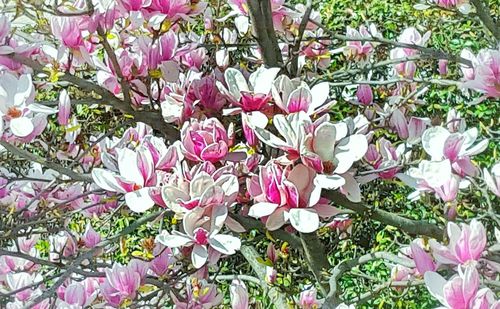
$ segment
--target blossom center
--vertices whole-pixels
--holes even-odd
[[[22,116],[22,111],[19,109],[15,107],[10,107],[7,112],[7,114],[11,119],[18,118]]]
[[[194,238],[197,244],[200,245],[207,245],[208,243],[208,231],[202,228],[197,228],[194,232]]]

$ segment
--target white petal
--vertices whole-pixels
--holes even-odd
[[[188,244],[192,241],[192,239],[185,235],[179,233],[173,234],[167,234],[169,233],[165,231],[156,237],[156,241],[170,248],[176,248],[184,246]]]
[[[126,193],[123,189],[119,184],[116,178],[116,175],[109,171],[104,169],[98,168],[94,168],[91,174],[94,182],[101,188],[107,191],[113,192],[117,192]]]
[[[442,127],[437,126],[437,127],[430,128],[425,131],[422,136],[422,144],[426,152],[431,156],[432,160],[438,160],[442,159],[445,142],[449,136],[450,132]]]
[[[351,201],[357,203],[361,202],[361,192],[359,184],[356,180],[351,174],[347,173],[346,173],[341,176],[345,179],[346,183],[342,186],[343,191],[346,195],[347,198]]]
[[[221,230],[228,215],[228,211],[226,205],[215,205],[217,206],[213,206],[213,208],[211,216],[211,234],[214,235],[218,233]]]
[[[262,218],[260,217],[268,216],[274,212],[278,206],[278,204],[263,202],[259,202],[261,203],[257,203],[250,207],[248,215],[255,218]]]
[[[334,172],[340,174],[345,173],[352,165],[356,161],[360,160],[365,154],[368,149],[368,145],[366,137],[364,135],[356,134],[343,139],[338,143],[335,152],[335,159],[338,160],[336,168]]]
[[[206,262],[208,258],[208,252],[206,246],[196,245],[193,248],[192,254],[191,256],[192,260],[192,264],[198,269],[202,267]]]
[[[137,153],[127,148],[116,149],[118,157],[118,166],[121,176],[122,176],[129,181],[133,182],[139,185],[144,185],[144,180],[142,175],[139,170],[138,165],[138,160]]]
[[[129,208],[133,211],[139,213],[146,211],[151,208],[156,204],[149,194],[150,188],[143,188],[136,191],[130,192],[125,194],[125,200]]]
[[[233,97],[237,100],[239,100],[241,96],[240,92],[243,91],[249,91],[249,89],[246,81],[242,73],[239,71],[233,68],[228,68],[225,72],[225,80],[228,86],[229,90],[229,91]]]
[[[310,209],[306,209],[294,208],[289,211],[289,219],[293,227],[300,232],[305,233],[311,233],[315,231],[319,228],[319,216],[314,210]]]
[[[322,161],[333,161],[334,157],[335,144],[336,132],[335,125],[329,122],[324,122],[316,128],[313,143],[314,152],[319,155]]]
[[[480,153],[481,153],[487,149],[489,142],[489,141],[490,140],[486,139],[467,149],[463,149],[460,151],[460,155],[470,155],[468,156],[476,155]]]
[[[424,275],[424,280],[429,292],[443,304],[447,304],[446,303],[444,299],[443,288],[447,281],[440,275],[438,273],[430,271],[426,271]]]
[[[57,109],[46,106],[41,104],[33,103],[29,105],[28,104],[28,109],[33,112],[37,113],[41,113],[49,115],[56,113],[57,113]]]
[[[255,112],[247,113],[243,113],[241,118],[245,118],[245,119],[251,128],[256,128],[254,127],[262,128],[262,129],[266,127],[269,121],[269,120],[266,115],[261,112],[257,111]]]
[[[272,147],[277,148],[288,147],[288,144],[270,132],[264,129],[257,127],[254,128],[255,131],[254,131],[257,137],[264,143]]]
[[[328,175],[320,174],[321,175],[317,175],[313,182],[319,187],[330,190],[336,189],[344,185],[345,185],[345,179],[342,177],[338,175]]]
[[[209,240],[209,242],[212,248],[224,254],[230,255],[233,254],[238,250],[239,250],[241,246],[241,242],[239,238],[229,235],[225,235],[220,234],[212,236]]]
[[[34,128],[34,126],[30,119],[26,117],[18,117],[20,118],[15,118],[10,120],[10,129],[13,134],[18,137],[25,137],[29,135],[33,132]]]
[[[311,104],[309,113],[313,112],[316,109],[326,102],[325,101],[329,98],[330,87],[328,82],[323,82],[316,85],[311,89],[312,97],[312,104]]]
[[[248,17],[244,16],[239,16],[235,18],[234,22],[237,29],[240,35],[244,35],[248,32],[249,26],[249,22]]]
[[[249,79],[250,83],[253,87],[254,93],[267,94],[271,91],[271,88],[276,77],[280,70],[280,68],[271,68],[267,69],[261,66],[258,70],[251,74]]]
[[[162,63],[160,67],[162,74],[163,79],[167,82],[175,82],[179,79],[179,75],[180,73],[179,68],[176,62],[174,61],[166,61]]]

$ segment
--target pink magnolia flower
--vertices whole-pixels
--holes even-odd
[[[182,150],[187,159],[196,162],[208,161],[214,163],[223,160],[228,153],[230,145],[228,135],[226,130],[220,121],[215,118],[210,118],[200,122],[196,119],[192,119],[191,122],[185,122],[181,132],[181,138],[183,147]]]
[[[478,132],[477,128],[472,128],[462,133],[459,132],[451,133],[446,129],[439,126],[438,126],[427,129],[422,136],[422,144],[424,149],[431,157],[432,161],[437,161],[447,159],[453,164],[453,168],[455,172],[463,177],[464,175],[475,176],[478,171],[469,158],[482,152],[487,148],[489,140],[485,139],[476,144],[475,143],[478,136]]]
[[[230,286],[230,290],[231,302],[232,309],[248,309],[249,307],[249,297],[248,292],[246,286],[243,281],[242,281],[238,279],[234,279],[231,284]]]
[[[353,220],[348,216],[350,215],[337,215],[331,222],[326,225],[329,228],[335,230],[339,233],[339,237],[340,239],[344,239],[348,237],[351,234],[352,230],[352,226]]]
[[[312,287],[308,289],[301,292],[300,297],[298,304],[298,306],[302,309],[313,309],[320,308],[322,303],[322,302],[317,299],[317,293],[316,288]]]
[[[313,122],[305,112],[301,111],[286,116],[279,114],[273,118],[273,123],[279,133],[283,136],[284,140],[279,138],[267,130],[255,127],[255,133],[262,142],[272,147],[284,151],[285,155],[276,160],[281,163],[287,165],[291,164],[300,158],[302,163],[320,173],[315,179],[316,185],[326,189],[336,189],[343,186],[342,191],[348,198],[359,202],[360,197],[358,184],[352,176],[347,173],[354,163],[362,158],[367,151],[368,145],[366,137],[362,134],[354,134],[363,121],[361,118],[356,118],[357,123],[349,118],[342,122],[333,124],[329,122],[329,116],[325,115]]]
[[[483,177],[485,182],[487,186],[496,196],[500,197],[500,162],[494,165],[491,170],[491,175],[490,172],[485,168],[483,171]]]
[[[5,72],[0,76],[0,135],[9,129],[13,136],[13,139],[17,139],[29,141],[33,138],[41,133],[47,124],[46,119],[47,115],[54,114],[57,110],[38,104],[32,103],[35,93],[31,77],[31,75],[22,75],[18,78],[9,73]]]
[[[166,247],[159,243],[157,243],[153,251],[154,258],[151,262],[150,269],[158,276],[164,276],[167,272],[171,270],[176,260],[172,251],[170,248]]]
[[[170,182],[164,185],[161,189],[161,194],[164,204],[182,218],[183,215],[190,210],[197,208],[204,208],[209,209],[214,206],[219,205],[224,205],[229,206],[235,201],[239,188],[237,177],[227,167],[223,167],[217,170],[210,162],[194,166],[190,172],[183,171],[183,175],[175,175],[171,177]]]
[[[421,46],[425,46],[430,37],[431,33],[430,31],[426,32],[423,36],[413,27],[405,29],[399,37],[398,41],[402,43]],[[406,61],[395,65],[394,67],[397,74],[401,75],[408,78],[413,78],[416,70],[416,65],[414,61]],[[390,59],[400,59],[416,55],[420,52],[416,49],[399,47],[394,49],[390,53]]]
[[[268,123],[268,119],[265,114],[270,108],[269,103],[272,97],[270,93],[275,79],[280,69],[276,68],[267,69],[262,66],[250,75],[248,84],[242,73],[236,69],[230,68],[226,69],[224,75],[226,84],[228,88],[221,83],[217,82],[218,89],[227,97],[229,101],[234,107],[229,109],[224,110],[224,114],[231,115],[242,113],[242,124],[247,142],[250,146],[255,146],[257,141],[253,127],[263,128]]]
[[[82,34],[77,21],[75,18],[54,17],[51,22],[51,26],[52,32],[66,47],[74,49],[78,49],[84,45]]]
[[[222,302],[223,298],[222,294],[218,293],[217,288],[214,284],[209,284],[204,280],[199,280],[196,278],[188,278],[186,285],[186,295],[184,299],[180,299],[171,292],[171,296],[175,304],[175,308],[184,309],[206,309],[213,308],[217,306]]]
[[[94,230],[89,221],[86,228],[82,238],[87,248],[94,248],[97,244],[101,242],[101,237],[99,233]]]
[[[371,86],[366,84],[359,84],[357,88],[356,95],[358,102],[365,106],[370,106],[373,102],[373,92]]]
[[[74,282],[64,288],[64,292],[61,298],[64,302],[59,303],[60,308],[66,306],[70,308],[83,308],[91,305],[97,295],[96,293],[87,293],[90,292],[86,289],[85,285],[79,282]],[[88,278],[85,283],[89,281]]]
[[[396,131],[399,137],[403,139],[407,140],[408,143],[413,144],[420,142],[421,137],[427,127],[430,123],[430,119],[426,118],[411,117],[409,121],[408,121],[403,113],[400,109],[396,109],[392,114],[390,120],[391,125]]]
[[[146,56],[146,60],[149,70],[155,70],[160,67],[161,63],[169,62],[177,65],[173,59],[177,52],[178,44],[177,34],[174,31],[170,30],[159,37],[157,41],[153,42],[149,37],[140,37],[139,46],[141,50]],[[177,67],[176,78],[165,77],[165,81],[176,81],[179,75]]]
[[[320,199],[321,187],[315,184],[316,172],[312,169],[302,164],[296,165],[290,172],[283,170],[272,161],[268,165],[260,168],[260,175],[251,177],[247,183],[247,188],[250,194],[254,199],[256,203],[250,207],[249,216],[257,218],[266,218],[266,227],[270,230],[275,230],[279,228],[289,221],[294,228],[303,233],[310,233],[316,231],[319,227],[320,221],[320,217],[330,217],[336,213],[336,209],[330,206]]]
[[[66,90],[62,90],[59,97],[59,106],[58,119],[58,123],[63,126],[64,126],[68,125],[71,111],[71,104],[70,99]]]
[[[471,4],[470,6],[469,0],[433,0],[438,6],[449,9],[458,8],[460,12],[464,14],[468,14],[469,13],[471,9]]]
[[[485,308],[500,308],[500,302],[495,300],[494,294],[487,288],[479,290],[480,280],[479,275],[474,265],[458,268],[458,274],[449,279],[448,281],[438,274],[434,272],[427,272],[424,277],[426,286],[431,294],[442,304],[447,308],[454,309]]]
[[[227,88],[221,83],[217,81],[217,85],[222,93],[225,94],[230,101],[236,108],[225,111],[225,114],[234,114],[240,112],[259,112],[263,110],[269,102],[271,98],[270,94],[273,83],[280,69],[278,68],[273,68],[267,69],[261,66],[259,69],[250,75],[248,84],[243,74],[238,70],[231,68],[226,69],[224,75]]]
[[[63,44],[58,50],[57,60],[62,61],[63,57],[68,55],[68,49],[70,49],[73,56],[73,63],[74,65],[86,63],[93,65],[93,61],[89,53],[91,49],[90,43],[84,41],[82,33],[82,29],[90,26],[85,24],[85,18],[65,17],[53,16],[50,23],[53,35]]]
[[[50,235],[49,238],[50,246],[50,250],[49,259],[52,261],[58,262],[64,259],[73,255],[77,252],[77,244],[75,241],[74,237],[67,232],[62,231],[54,235]]]
[[[139,11],[143,8],[148,6],[151,4],[151,0],[120,0],[118,1],[126,10],[131,11]]]
[[[429,271],[436,271],[437,266],[433,259],[431,255],[424,250],[421,245],[421,242],[417,241],[413,241],[410,245],[411,252],[411,256],[415,262],[416,268],[419,274],[422,275]]]
[[[169,171],[175,167],[177,163],[183,159],[182,155],[179,150],[180,144],[179,142],[174,142],[171,146],[167,147],[162,139],[151,135],[147,135],[142,139],[141,147],[147,149],[151,155],[154,166],[156,170],[165,171]]]
[[[500,50],[490,49],[486,49],[480,51],[473,61],[474,77],[464,83],[464,87],[477,90],[485,94],[485,96],[493,98],[500,98]]]
[[[366,138],[360,134],[351,134],[349,127],[355,126],[352,120],[335,124],[329,122],[329,117],[326,115],[320,118],[313,123],[308,115],[302,111],[285,116],[278,113],[273,119],[273,123],[277,130],[284,138],[284,140],[279,138],[267,130],[256,127],[254,128],[257,135],[261,141],[270,146],[285,151],[287,155],[277,160],[281,162],[289,163],[301,158],[304,163],[319,172],[329,174],[321,176],[323,178],[330,178],[330,180],[336,182],[337,188],[345,183],[339,183],[339,177],[331,174],[344,174],[352,165],[356,161],[362,158],[366,152],[368,145]]]
[[[4,43],[3,42],[8,35],[11,29],[9,17],[6,15],[2,15],[0,18],[0,42]]]
[[[400,173],[402,167],[400,166],[404,160],[408,158],[411,154],[410,152],[405,153],[406,149],[405,145],[401,143],[398,147],[394,147],[389,141],[384,138],[381,138],[374,144],[369,145],[367,153],[365,154],[364,159],[376,170],[374,171],[381,170],[378,172],[374,172],[366,176],[361,177],[360,182],[364,183],[378,178],[385,179],[392,179],[395,177],[402,179],[406,176]]]
[[[207,54],[207,50],[204,48],[197,48],[183,54],[181,57],[181,63],[185,65],[192,70],[198,72],[202,69],[203,64],[207,61],[209,57]]]
[[[194,2],[190,0],[152,0],[150,5],[145,9],[149,12],[153,14],[161,13],[167,17],[170,22],[174,22],[181,19],[189,20],[190,16],[195,16],[201,13],[207,6],[207,2],[203,1],[198,1]]]
[[[334,101],[325,103],[329,96],[330,88],[328,82],[323,82],[316,85],[311,89],[306,83],[298,81],[297,79],[291,80],[285,75],[281,75],[273,82],[272,92],[273,98],[277,106],[287,114],[295,113],[302,111],[310,115],[323,112],[330,108]]]
[[[17,300],[21,301],[25,301],[29,300],[32,295],[37,291],[30,288],[24,288],[34,284],[35,283],[41,283],[44,279],[41,274],[35,273],[31,274],[27,272],[12,272],[6,275],[5,280],[6,286],[9,291],[20,291],[14,294]]]
[[[410,195],[410,198],[418,198],[418,195],[423,192],[431,192],[435,193],[437,197],[441,198],[444,202],[453,202],[456,198],[459,188],[467,185],[467,182],[461,181],[460,177],[452,173],[452,168],[451,163],[448,159],[441,161],[432,161],[424,160],[420,162],[418,168],[410,168],[407,173],[414,181],[408,180],[407,183],[411,186],[415,187],[417,191]]]
[[[300,55],[303,55],[306,59],[310,59],[318,69],[325,70],[330,66],[331,61],[331,57],[329,48],[328,48],[331,44],[331,40],[321,40],[313,40],[305,44],[300,51]],[[321,36],[322,29],[320,31],[319,36]]]
[[[144,262],[137,260],[132,260],[127,266],[123,266],[117,263],[113,265],[112,269],[106,269],[106,280],[101,285],[101,292],[108,304],[115,307],[119,307],[125,300],[131,300],[135,299],[138,290],[141,285],[141,282],[144,280],[148,265]]]
[[[95,183],[101,188],[107,191],[112,192],[124,193],[127,205],[133,212],[143,212],[154,206],[155,202],[150,195],[151,187],[156,185],[156,179],[155,168],[153,158],[150,152],[144,148],[134,151],[124,148],[122,149],[117,149],[118,166],[119,174],[116,174],[108,170],[100,168],[94,168],[92,171],[92,177]]]
[[[352,41],[347,41],[344,49],[344,53],[348,59],[365,62],[369,60],[369,58],[373,51],[376,43],[372,42]],[[370,24],[368,28],[364,25],[360,26],[359,31],[348,26],[346,28],[346,36],[354,38],[372,38],[381,37],[381,35],[374,24]]]
[[[194,106],[194,102],[198,102],[197,106],[203,109],[203,113],[214,116],[220,114],[227,101],[225,97],[219,90],[216,85],[216,81],[215,77],[210,75],[211,76],[206,76],[199,79],[194,80],[190,85],[186,99],[191,101]]]
[[[451,264],[456,265],[465,264],[471,261],[478,261],[486,247],[486,232],[484,227],[481,222],[473,219],[470,224],[466,224],[462,223],[461,228],[453,222],[448,222],[447,230],[449,239],[449,243],[447,247],[434,240],[430,240],[431,251],[436,260],[437,261],[443,264]]]
[[[170,248],[187,247],[192,247],[192,251],[191,255],[192,263],[196,268],[200,268],[205,265],[209,257],[209,247],[222,254],[231,255],[241,248],[241,242],[239,238],[229,235],[219,234],[228,215],[227,206],[213,206],[210,218],[205,217],[203,209],[198,208],[189,212],[184,216],[183,223],[184,232],[174,231],[170,235],[166,230],[157,236],[156,241]]]

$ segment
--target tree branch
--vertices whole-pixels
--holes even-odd
[[[477,14],[479,18],[485,27],[490,31],[497,42],[500,42],[500,23],[495,23],[490,13],[490,11],[486,3],[485,4],[483,0],[471,0],[476,9]]]
[[[357,258],[343,261],[334,267],[330,280],[330,290],[325,300],[323,307],[325,309],[333,309],[342,302],[339,298],[338,281],[345,272],[347,272],[353,268],[367,263],[378,259],[382,259],[410,268],[414,268],[415,266],[414,262],[408,258],[398,256],[388,252],[376,252],[374,253],[367,254]]]
[[[363,216],[370,218],[385,224],[397,227],[409,234],[414,235],[425,235],[439,240],[443,240],[444,231],[436,225],[422,220],[416,220],[408,219],[386,211],[372,207],[362,203],[353,203],[342,194],[336,191],[326,191],[323,195],[337,205],[339,205],[352,210]]]
[[[399,42],[394,41],[387,39],[379,37],[364,37],[356,38],[338,34],[330,30],[325,26],[318,22],[314,20],[310,19],[309,21],[322,29],[327,33],[329,38],[337,39],[343,41],[350,41],[373,42],[377,42],[382,44],[418,50],[423,53],[431,56],[435,59],[444,59],[464,64],[472,68],[472,63],[470,60],[435,49],[418,45]]]
[[[307,0],[306,9],[302,18],[299,28],[298,35],[290,53],[290,57],[292,57],[290,72],[291,77],[296,77],[298,74],[298,63],[300,46],[303,38],[304,32],[309,21],[312,10],[312,0]]]
[[[0,141],[0,145],[1,145],[6,149],[13,154],[23,158],[29,161],[35,162],[40,164],[48,168],[56,171],[71,178],[72,180],[79,181],[88,182],[92,182],[92,178],[90,175],[76,172],[70,169],[64,167],[56,163],[50,162],[43,158],[22,149],[20,149],[13,145],[4,141]]]
[[[323,295],[328,295],[328,285],[325,284],[323,278],[323,271],[329,270],[329,263],[324,249],[324,245],[320,242],[316,234],[317,233],[301,233],[300,238],[306,261],[316,280]]]
[[[246,259],[257,276],[261,281],[260,285],[264,290],[268,290],[267,294],[274,304],[278,309],[285,309],[289,308],[286,301],[285,296],[276,289],[278,288],[269,287],[264,279],[266,275],[266,266],[258,262],[259,255],[255,248],[251,246],[242,245],[240,250],[245,259]]]
[[[272,11],[270,3],[270,0],[248,0],[247,2],[253,29],[258,43],[262,53],[265,65],[269,67],[283,67],[283,61],[282,56],[275,33],[272,18]]]

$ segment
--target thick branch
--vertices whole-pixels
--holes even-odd
[[[372,207],[362,203],[356,203],[352,202],[339,192],[335,191],[328,191],[323,194],[335,204],[352,210],[368,218],[373,219],[382,223],[400,228],[402,230],[412,235],[425,235],[439,240],[443,240],[444,231],[436,225],[422,220],[416,220],[408,219],[386,211]]]
[[[324,245],[320,241],[315,233],[308,233],[310,234],[301,233],[300,238],[302,245],[305,259],[317,282],[323,295],[327,295],[328,291],[328,286],[324,284],[323,275],[323,271],[329,270],[329,263],[324,249]]]
[[[495,23],[490,13],[490,11],[486,3],[485,4],[483,0],[471,0],[476,9],[477,14],[479,18],[483,24],[492,34],[498,43],[499,41],[500,43],[500,23]]]
[[[256,38],[262,53],[265,65],[269,67],[283,67],[283,61],[282,56],[275,33],[272,18],[272,11],[270,3],[270,0],[248,0],[249,13]]]

